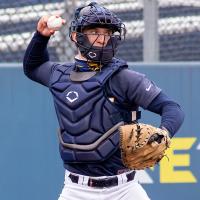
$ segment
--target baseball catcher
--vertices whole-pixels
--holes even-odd
[[[162,159],[165,154],[165,149],[169,148],[170,142],[170,138],[167,130],[158,128],[155,127],[147,124],[137,123],[133,123],[135,124],[130,124],[122,126],[121,125],[119,129],[120,131],[120,144],[122,155],[122,159],[126,167],[130,169],[139,170],[151,167],[155,165]]]
[[[23,63],[26,76],[48,88],[52,95],[59,124],[59,150],[65,170],[65,184],[58,200],[77,200],[100,199],[105,200],[109,199],[116,200],[150,200],[140,184],[135,184],[138,179],[135,179],[136,169],[142,169],[156,165],[165,154],[165,150],[170,146],[168,131],[172,137],[182,124],[184,115],[179,105],[168,97],[155,83],[147,78],[144,74],[128,69],[128,62],[116,57],[119,45],[125,40],[126,28],[121,19],[113,12],[95,2],[91,2],[90,4],[77,8],[69,27],[69,37],[77,48],[77,52],[74,56],[74,61],[61,63],[51,61],[48,52],[48,42],[53,34],[60,29],[66,21],[59,16],[42,16],[38,22],[37,29],[26,50]],[[161,125],[162,129],[143,124],[133,123],[141,118],[140,107],[161,116]]]

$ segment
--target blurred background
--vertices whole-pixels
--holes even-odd
[[[15,199],[20,200],[56,200],[63,186],[64,172],[59,154],[56,132],[58,125],[54,111],[53,102],[48,90],[26,78],[23,73],[22,64],[24,53],[36,29],[37,22],[42,15],[60,14],[67,22],[65,26],[51,38],[48,47],[51,60],[58,62],[66,62],[73,61],[76,49],[68,37],[68,30],[74,11],[77,6],[87,5],[90,1],[67,0],[0,0],[0,7],[0,199],[7,200]],[[200,64],[200,0],[99,0],[98,2],[114,12],[124,21],[127,29],[126,41],[119,49],[117,56],[126,60],[129,64],[130,69],[144,73],[175,100],[179,102],[185,113],[185,121],[173,140],[172,147],[168,153],[169,161],[165,160],[153,169],[139,172],[137,177],[144,187],[152,200],[186,200],[190,199],[195,200],[200,200],[200,134],[199,111],[200,94],[199,90]],[[142,121],[156,125],[159,125],[160,120],[159,116],[155,116],[143,110]]]
[[[200,47],[199,43],[200,39],[200,0],[160,0],[156,1],[142,0],[115,0],[109,1],[103,0],[98,2],[104,5],[115,12],[124,22],[127,28],[127,36],[126,41],[120,50],[118,55],[122,58],[128,61],[142,61],[145,56],[143,52],[150,51],[144,48],[149,48],[147,42],[151,43],[158,43],[159,49],[157,53],[159,61],[199,61]],[[17,1],[11,0],[0,0],[0,7],[0,62],[21,62],[23,55],[25,49],[30,40],[31,36],[35,30],[38,19],[43,15],[50,14],[59,13],[69,22],[70,22],[75,7],[88,4],[90,1],[66,0],[21,0]],[[73,59],[73,53],[70,41],[65,42],[68,36],[68,22],[61,32],[58,32],[49,44],[49,50],[51,53],[52,60],[64,61]],[[148,39],[144,44],[143,36]],[[156,51],[154,49],[152,45],[151,50],[152,51]],[[150,41],[148,36],[150,33],[151,37]]]

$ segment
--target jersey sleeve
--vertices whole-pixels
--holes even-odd
[[[30,75],[29,79],[30,78],[34,81],[39,83],[47,87],[51,86],[50,85],[50,82],[52,75],[56,68],[58,64],[48,61],[49,62],[46,62],[38,66],[38,67],[31,71]]]
[[[109,84],[109,88],[112,94],[121,102],[125,102],[131,105],[137,105],[146,109],[148,106],[157,95],[161,92],[160,88],[156,86],[156,84],[147,78],[144,74],[134,71],[127,69],[123,69],[125,70],[122,70],[110,79]]]
[[[56,67],[56,63],[54,63],[49,61],[49,55],[47,49],[47,45],[50,38],[48,37],[42,36],[40,33],[36,32],[35,33],[28,46],[25,52],[25,53],[23,61],[23,67],[25,75],[30,78],[30,79],[39,83],[45,86],[49,87],[49,83],[52,72],[54,71]]]

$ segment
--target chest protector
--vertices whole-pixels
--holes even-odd
[[[121,116],[119,110],[107,97],[105,93],[105,83],[114,73],[123,68],[128,66],[115,58],[114,62],[105,67],[99,72],[87,80],[81,81],[71,81],[70,76],[74,69],[74,64],[61,65],[57,67],[52,76],[50,89],[54,98],[55,107],[60,127],[59,135],[60,145],[60,153],[64,163],[90,163],[103,161],[110,157],[119,147],[119,138],[118,127],[124,123],[123,117],[115,117],[117,116]]]

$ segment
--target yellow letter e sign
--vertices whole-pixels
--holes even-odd
[[[190,165],[190,154],[174,154],[175,149],[176,150],[189,150],[195,142],[197,138],[191,137],[193,138],[173,138],[172,141],[171,146],[166,152],[169,159],[168,161],[168,159],[164,157],[160,163],[160,182],[163,183],[196,183],[197,181],[195,177],[189,169],[187,170],[174,170],[175,165],[176,166],[189,167]]]

